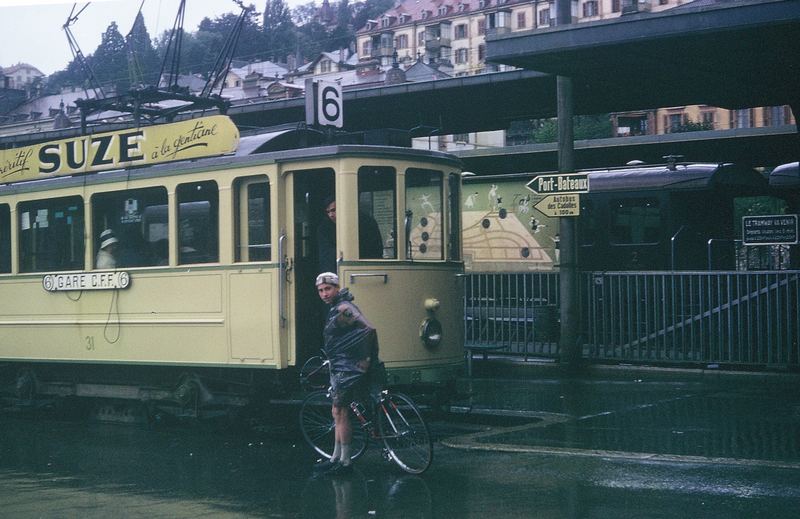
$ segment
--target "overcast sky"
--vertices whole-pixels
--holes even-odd
[[[61,0],[0,0],[0,66],[7,67],[20,62],[29,63],[47,74],[63,69],[72,58],[65,33],[62,28],[72,9],[74,3]],[[100,43],[101,35],[112,21],[116,21],[123,37],[130,30],[142,0],[93,0],[70,28],[84,54],[91,54]],[[154,38],[173,27],[180,0],[145,0],[142,10],[148,32]],[[233,12],[238,14],[240,10],[233,0],[186,0],[184,28],[192,33],[204,17],[214,18],[225,13]],[[254,4],[259,11],[263,11],[266,0],[245,0],[246,4]],[[311,0],[287,0],[290,7],[307,3]],[[87,3],[78,2],[76,13]]]

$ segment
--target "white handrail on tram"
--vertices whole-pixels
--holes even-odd
[[[350,274],[350,283],[354,285],[357,278],[374,277],[383,277],[383,283],[386,284],[388,283],[388,277],[389,279],[388,273],[368,272],[362,273],[354,273]]]
[[[279,269],[279,310],[281,327],[285,327],[286,325],[287,318],[285,310],[286,285],[286,259],[284,255],[284,246],[286,238],[287,238],[285,230],[282,230],[279,238],[278,247]]]

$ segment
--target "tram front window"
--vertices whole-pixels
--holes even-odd
[[[110,228],[119,240],[116,267],[156,266],[168,264],[168,236],[166,220],[167,190],[162,187],[155,187],[98,194],[92,197],[92,231],[95,238],[95,256],[100,245],[99,235]],[[154,219],[150,217],[162,207],[163,219]]]
[[[74,196],[54,199],[39,200],[20,203],[17,210],[19,215],[19,248],[20,272],[29,272],[59,270],[79,270],[84,268],[84,204],[81,197]]]
[[[443,177],[442,171],[414,168],[409,168],[406,172],[406,183],[405,192],[406,204],[405,213],[410,220],[410,231],[407,237],[408,258],[416,260],[443,260],[443,223],[442,219]]]
[[[358,172],[358,181],[359,255],[360,259],[397,259],[397,251],[395,242],[396,230],[396,173],[394,168],[390,167],[362,166]]]

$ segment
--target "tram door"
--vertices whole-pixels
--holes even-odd
[[[330,240],[327,246],[336,249],[334,226],[324,211],[328,201],[333,198],[335,191],[334,171],[328,168],[291,172],[292,182],[287,183],[292,191],[293,208],[291,236],[292,248],[290,258],[292,269],[289,288],[293,293],[293,318],[289,321],[294,328],[297,365],[301,365],[308,358],[319,353],[322,346],[322,329],[326,308],[316,293],[315,279],[322,269],[320,256],[322,248],[326,246],[326,240]]]

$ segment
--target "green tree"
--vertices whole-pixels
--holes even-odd
[[[296,27],[293,21],[288,7],[283,0],[267,0],[263,17],[263,30],[265,37],[265,52],[268,58],[274,61],[279,62],[283,61],[287,55],[295,51],[297,40]]]
[[[613,136],[613,130],[610,118],[607,113],[599,115],[592,115],[576,116],[573,121],[573,130],[575,140],[597,139],[602,138],[608,138]],[[558,137],[557,118],[541,120],[537,124],[533,124],[535,128],[532,133],[534,142],[539,143],[543,143],[556,142]]]
[[[394,6],[395,0],[366,0],[366,2],[358,4],[353,8],[353,29],[358,30],[366,25],[367,20],[376,19],[382,14]]]
[[[148,32],[141,12],[139,12],[130,31],[126,37],[127,50],[128,54],[128,66],[130,82],[134,87],[138,84],[145,85],[157,85],[161,62],[152,42],[151,38]]]
[[[125,40],[119,31],[116,22],[111,23],[101,37],[101,42],[91,57],[90,62],[96,76],[105,89],[109,84],[118,93],[122,93],[130,89],[130,82],[128,74],[128,60]]]

